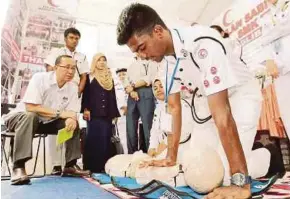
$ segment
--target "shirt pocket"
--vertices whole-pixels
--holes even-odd
[[[64,110],[68,107],[69,103],[70,100],[68,96],[62,96],[60,100],[61,102],[59,106],[59,110]]]

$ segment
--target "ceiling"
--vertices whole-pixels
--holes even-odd
[[[185,25],[189,24],[193,22],[197,22],[203,24],[208,24],[217,16],[231,4],[234,0],[218,0],[220,1],[212,0],[170,0],[140,0],[136,1],[130,0],[109,0],[111,1],[103,0],[80,0],[79,5],[77,9],[76,16],[78,18],[85,21],[99,22],[112,24],[116,24],[119,15],[124,7],[129,4],[133,2],[138,2],[146,4],[154,8],[160,15],[169,26],[181,25]]]
[[[82,44],[83,46],[82,51],[88,54],[93,54],[96,48],[93,44],[91,35],[94,31],[94,26],[105,26],[101,29],[107,28],[107,31],[103,31],[104,33],[98,41],[94,41],[99,45],[97,49],[107,53],[110,57],[114,57],[112,64],[118,67],[122,66],[127,66],[130,61],[131,63],[131,53],[127,47],[121,46],[121,47],[116,44],[115,33],[115,26],[122,9],[131,3],[136,2],[147,4],[156,10],[169,27],[178,27],[191,24],[193,22],[197,22],[203,24],[210,24],[213,20],[216,17],[223,11],[229,7],[235,0],[157,0],[60,0],[27,0],[28,5],[31,9],[36,8],[50,4],[56,5],[57,8],[65,9],[65,11],[74,16],[81,25],[82,23],[85,27],[78,27],[82,32]],[[105,45],[100,46],[102,41]],[[91,55],[87,57],[93,57]]]
[[[172,0],[105,0],[33,0],[27,0],[29,8],[36,8],[40,7],[44,5],[56,5],[56,7],[64,9],[69,13],[73,15],[80,20],[95,23],[103,23],[115,25],[117,22],[118,17],[124,7],[129,4],[133,2],[138,2],[146,4],[154,8],[160,15],[166,23],[170,26],[183,25],[187,25],[193,22],[197,22],[203,24],[209,24],[217,16],[228,7],[235,1],[243,1],[241,0]]]

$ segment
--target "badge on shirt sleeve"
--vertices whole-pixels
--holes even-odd
[[[184,50],[186,49],[181,49],[181,55],[182,53],[183,57],[187,57],[188,55],[188,51]]]
[[[204,80],[204,85],[207,89],[209,86],[210,85],[208,80]]]
[[[201,59],[205,59],[207,57],[208,53],[206,49],[200,49],[198,52],[198,57]]]
[[[219,76],[215,76],[213,79],[213,81],[215,84],[219,84],[220,82],[220,77]]]
[[[213,66],[213,67],[210,68],[210,70],[211,74],[215,75],[217,72],[217,68]]]

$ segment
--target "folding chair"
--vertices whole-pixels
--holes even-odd
[[[1,176],[1,180],[10,180],[11,176],[11,171],[9,165],[9,161],[11,157],[12,160],[15,133],[14,132],[10,132],[4,125],[1,125],[1,169],[3,166],[3,162],[5,159],[7,169],[9,174],[5,176]],[[36,133],[33,137],[34,140],[34,138],[38,138],[37,148],[34,165],[32,173],[28,175],[32,178],[37,178],[44,177],[46,174],[46,151],[45,138],[48,136],[45,134],[38,134]],[[43,175],[35,175],[39,152],[40,149],[41,139],[43,139]],[[1,104],[1,113],[3,114],[7,114],[11,108],[15,108],[17,106],[13,104]],[[6,152],[5,147],[6,139],[9,138],[10,140],[9,148],[8,153]]]

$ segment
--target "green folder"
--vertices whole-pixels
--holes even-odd
[[[60,130],[59,129],[57,136],[57,145],[59,145],[63,143],[72,138],[73,134],[73,131],[68,131],[64,128]]]

